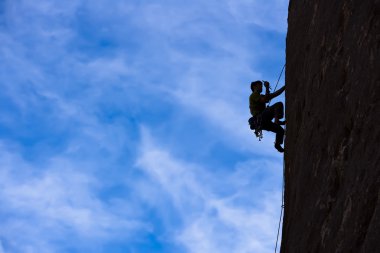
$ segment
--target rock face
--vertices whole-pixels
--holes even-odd
[[[334,252],[373,253],[380,252],[380,87],[380,0],[290,0],[288,22],[286,80],[286,109],[287,127],[285,165],[285,210],[281,253]]]

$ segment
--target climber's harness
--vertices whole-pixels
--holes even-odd
[[[251,130],[254,130],[254,132],[257,138],[259,138],[259,140],[260,142],[263,137],[262,128],[262,113],[259,114],[255,116],[252,116],[248,121]]]

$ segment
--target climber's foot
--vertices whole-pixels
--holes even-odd
[[[275,148],[281,153],[285,152],[284,151],[284,147],[283,149],[282,146],[280,144],[276,143],[275,143]]]

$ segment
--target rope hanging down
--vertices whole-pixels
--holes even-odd
[[[278,243],[279,235],[281,224],[283,214],[284,204],[284,188],[285,172],[285,159],[283,159],[283,172],[282,189],[282,198],[281,209],[279,223],[278,225],[277,236],[275,249],[275,253],[277,253],[277,247]]]
[[[279,235],[282,219],[284,207],[284,190],[285,172],[285,157],[283,160],[283,171],[282,188],[282,199],[281,206],[280,217],[278,226],[276,242],[275,249],[275,253],[277,253],[277,249],[279,237]],[[286,65],[285,63],[282,69],[276,84],[274,91],[276,91],[276,89],[280,79],[281,79],[282,74]],[[271,99],[268,103],[268,107],[270,105]]]
[[[281,78],[283,72],[285,68],[286,64],[285,63],[281,71],[277,81],[276,85],[274,89],[274,93],[276,91],[279,81]],[[272,99],[270,99],[268,103],[268,107],[269,107]]]

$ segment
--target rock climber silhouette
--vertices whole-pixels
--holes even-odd
[[[255,134],[261,139],[262,137],[261,130],[270,131],[276,133],[275,148],[280,152],[285,152],[282,146],[284,138],[284,129],[279,125],[285,125],[286,121],[280,121],[284,116],[284,107],[282,102],[278,102],[270,106],[266,107],[266,103],[268,103],[271,99],[276,97],[280,95],[285,89],[285,85],[277,91],[270,93],[270,86],[269,82],[265,81],[255,81],[251,83],[251,87],[252,93],[249,98],[249,102],[250,112],[252,116],[249,120],[249,123],[252,130],[255,130]],[[263,89],[263,82],[266,89],[265,95],[262,95],[261,93]],[[272,121],[274,118],[274,122]]]

